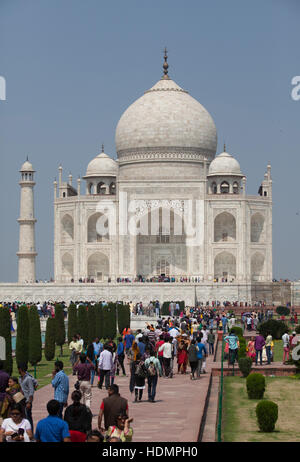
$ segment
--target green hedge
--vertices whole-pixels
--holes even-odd
[[[238,361],[239,368],[242,373],[243,377],[248,377],[252,368],[252,359],[248,357],[241,357]]]
[[[96,304],[95,307],[95,318],[96,332],[96,336],[98,336],[100,340],[101,339],[103,338],[103,311],[102,304]]]
[[[34,305],[30,307],[28,315],[29,319],[29,339],[28,360],[33,366],[40,362],[42,358],[42,347],[41,334],[40,317],[38,313],[37,307]]]
[[[11,333],[11,326],[10,313],[8,308],[4,307],[0,307],[0,336],[5,339],[5,347],[6,359],[4,362],[4,370],[10,375],[12,374],[13,366],[12,352]]]
[[[131,318],[130,314],[130,309],[129,305],[124,305],[123,303],[122,303],[117,304],[118,329],[120,335],[121,335],[124,329],[128,327],[130,327],[130,322]]]
[[[50,318],[47,319],[46,326],[45,342],[44,351],[45,358],[47,361],[51,361],[54,359],[55,355],[55,335],[56,325],[55,318],[48,317]]]
[[[55,339],[56,345],[60,346],[61,350],[61,356],[63,353],[63,346],[65,342],[66,338],[65,328],[64,319],[64,310],[62,305],[60,304],[56,304],[58,305],[55,305],[55,335]]]
[[[258,422],[259,427],[262,432],[270,432],[274,431],[276,422],[278,418],[278,406],[275,402],[263,400],[257,404],[256,409],[256,414]]]
[[[278,306],[276,309],[277,314],[281,316],[284,315],[284,316],[288,316],[290,313],[290,309],[288,307],[284,306]]]
[[[116,336],[116,304],[114,303],[108,303],[108,305],[103,306],[103,338],[110,338],[114,339]]]
[[[75,304],[70,304],[69,308],[68,309],[68,343],[70,343],[72,341],[73,337],[77,332],[78,331],[77,326],[77,308]]]
[[[84,342],[84,346],[87,346],[88,342],[89,335],[88,328],[88,315],[87,306],[85,305],[79,305],[78,309],[77,318],[77,325],[78,329],[77,334],[78,332],[81,336]]]
[[[88,308],[88,316],[87,314],[88,320],[88,343],[90,344],[95,340],[96,336],[96,319],[95,306],[93,305],[89,305]]]
[[[267,335],[272,335],[273,339],[281,339],[283,334],[289,331],[288,327],[283,321],[271,319],[258,325],[258,332],[264,336],[266,338]]]
[[[16,360],[17,364],[28,364],[29,340],[29,321],[28,312],[29,310],[27,306],[23,305],[18,308],[17,326],[16,347]]]
[[[247,388],[248,397],[251,399],[262,399],[265,391],[265,378],[262,374],[256,373],[251,373],[247,378],[246,386]]]

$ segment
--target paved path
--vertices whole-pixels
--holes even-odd
[[[129,393],[129,377],[116,377],[115,381],[119,386],[121,395],[128,399],[130,416],[134,418],[132,425],[134,430],[133,442],[193,442],[197,441],[200,424],[210,377],[211,368],[214,356],[210,355],[207,361],[206,374],[201,375],[200,379],[192,381],[189,374],[183,375],[174,375],[173,379],[159,378],[155,403],[148,403],[147,385],[141,402],[133,403],[134,396]],[[35,427],[38,420],[47,416],[46,404],[54,395],[52,385],[47,385],[34,394],[33,417]],[[102,399],[108,395],[106,389],[100,390],[95,385],[92,389],[92,402],[91,409],[94,415],[92,427],[97,429],[98,414]],[[76,377],[70,375],[70,390],[72,391]],[[174,364],[174,371],[178,369]],[[125,366],[126,373],[129,368]]]

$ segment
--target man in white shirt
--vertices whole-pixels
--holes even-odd
[[[110,372],[113,366],[112,354],[107,345],[104,345],[104,349],[100,354],[99,360],[98,361],[98,366],[100,379],[98,385],[99,388],[102,389],[103,382],[105,376],[105,387],[107,391],[110,385]]]
[[[173,349],[174,347],[172,343],[173,341],[173,337],[170,337],[169,340],[162,345],[161,346],[158,351],[163,353],[163,362],[165,373],[166,378],[170,378],[171,376],[171,370],[170,366],[172,357]]]
[[[168,333],[169,333],[169,335],[173,337],[174,338],[175,338],[180,335],[180,333],[177,328],[173,327],[172,326],[172,330],[171,328]]]

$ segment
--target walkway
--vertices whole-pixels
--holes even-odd
[[[134,396],[129,393],[129,377],[116,377],[115,381],[119,386],[120,394],[128,400],[130,417],[134,419],[132,424],[134,431],[133,441],[140,442],[197,442],[200,424],[205,402],[213,359],[212,354],[207,361],[206,374],[203,374],[199,380],[191,381],[189,375],[174,375],[173,379],[159,378],[155,403],[148,403],[147,385],[141,402],[133,403]],[[38,420],[47,416],[46,403],[53,398],[53,389],[50,384],[35,392],[33,410],[33,416],[35,427]],[[92,389],[92,405],[91,409],[94,415],[92,427],[97,429],[99,408],[103,398],[107,396],[107,390],[101,390],[95,385]],[[76,380],[75,376],[70,376],[70,388],[72,392]],[[129,368],[125,366],[126,372]],[[174,371],[177,369],[175,364]]]

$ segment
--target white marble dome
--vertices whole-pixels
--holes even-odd
[[[118,165],[116,161],[111,158],[103,152],[95,157],[88,165],[85,177],[83,178],[96,177],[100,177],[110,176],[114,177],[117,176],[118,169]]]
[[[22,172],[34,172],[34,170],[32,165],[27,159],[22,166],[20,170]]]
[[[149,90],[132,104],[128,108],[121,117],[116,128],[116,150],[121,161],[122,152],[156,149],[161,152],[181,148],[212,158],[215,156],[217,144],[217,133],[213,119],[204,107],[186,91],[181,88],[172,80],[168,78],[162,78]]]
[[[210,164],[208,172],[208,176],[215,175],[221,176],[226,175],[243,176],[240,167],[239,163],[233,156],[228,153],[224,151],[215,158]]]

